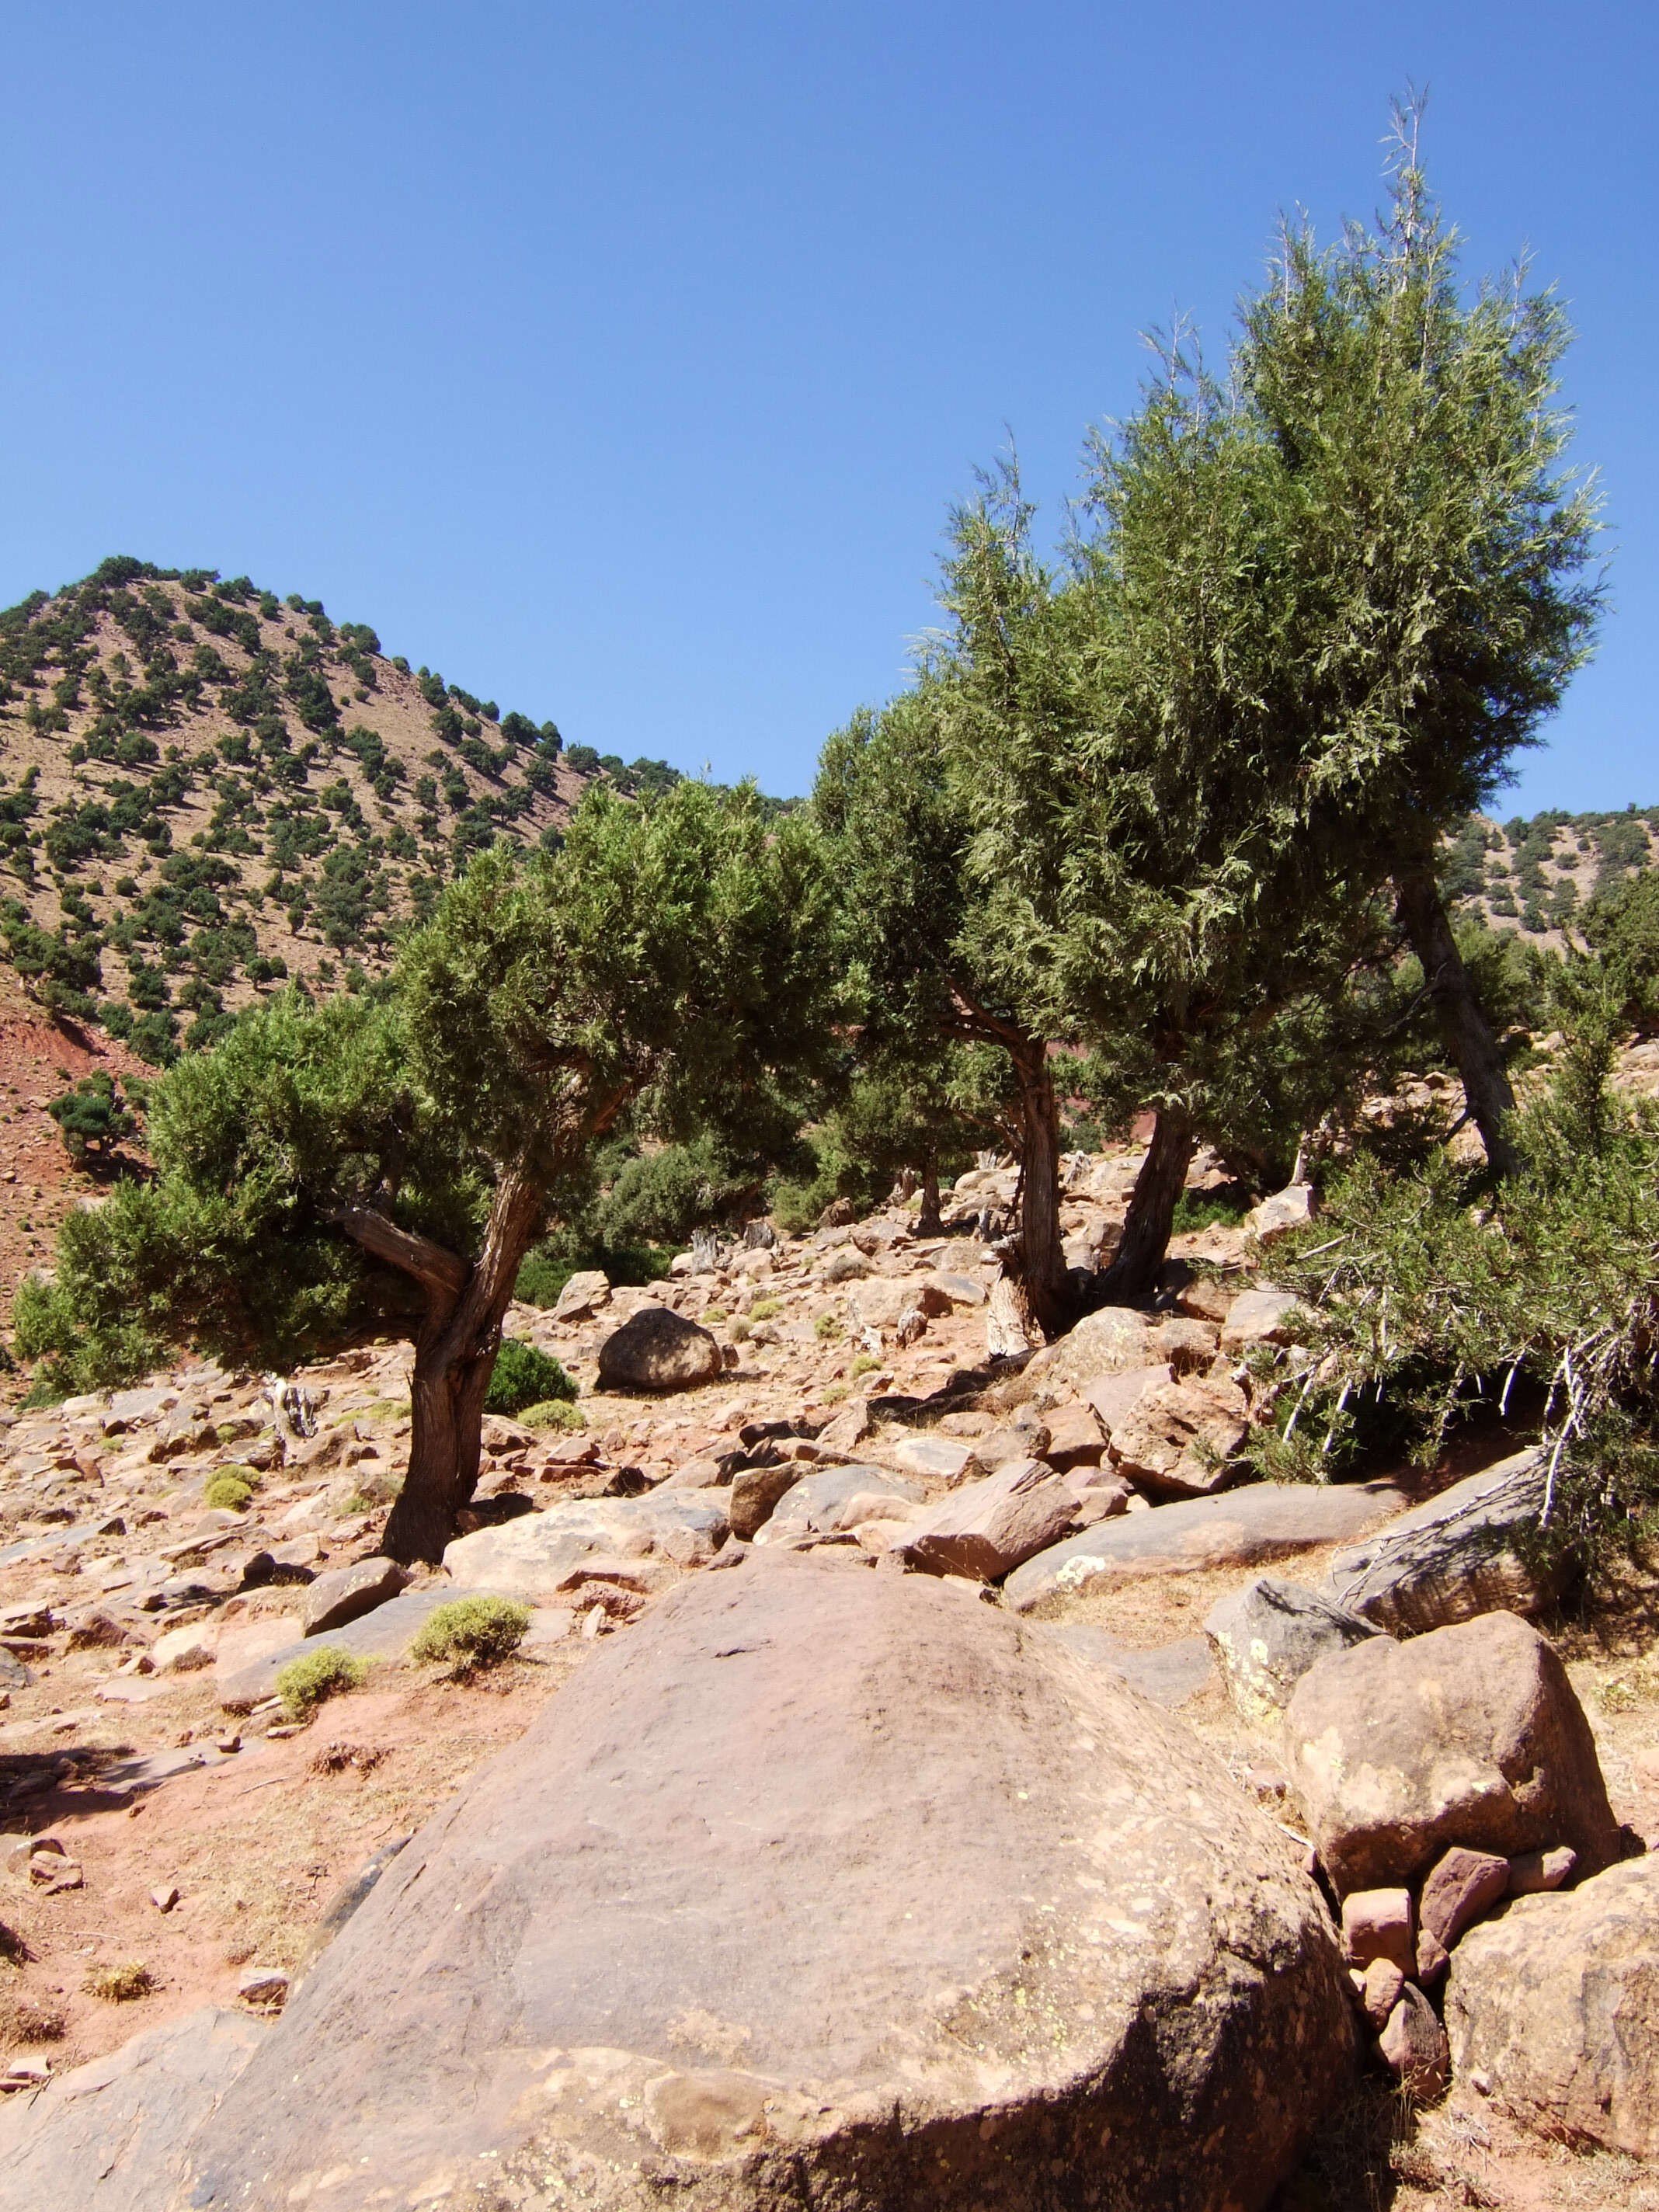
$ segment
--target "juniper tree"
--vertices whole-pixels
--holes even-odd
[[[672,1136],[744,1118],[746,1099],[790,1067],[811,1067],[831,1036],[830,933],[817,845],[805,822],[765,826],[750,793],[720,794],[688,782],[646,807],[596,790],[576,812],[561,852],[520,863],[498,848],[477,857],[406,946],[380,1000],[340,996],[313,1011],[294,994],[252,1012],[216,1049],[180,1063],[155,1089],[148,1129],[159,1176],[65,1225],[56,1281],[19,1305],[18,1346],[84,1383],[144,1365],[169,1338],[296,1351],[349,1334],[372,1314],[413,1335],[411,1456],[383,1547],[401,1560],[439,1559],[477,1480],[483,1407],[520,1263],[546,1218],[581,1188],[592,1149],[627,1109],[637,1125]]]

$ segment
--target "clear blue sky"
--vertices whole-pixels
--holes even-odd
[[[377,626],[386,646],[600,748],[800,791],[826,732],[902,681],[908,641],[933,619],[931,587],[945,509],[1013,430],[1030,488],[1052,517],[1072,490],[1085,427],[1132,407],[1143,364],[1136,332],[1184,308],[1220,347],[1280,208],[1304,203],[1322,228],[1376,205],[1388,94],[1426,79],[1430,171],[1479,270],[1527,244],[1571,302],[1581,336],[1568,365],[1582,459],[1604,471],[1614,601],[1601,646],[1514,799],[1523,810],[1659,801],[1659,447],[1650,368],[1659,344],[1655,186],[1659,32],[1644,6],[1447,0],[1431,7],[922,3],[506,5],[13,3],[3,12],[6,118],[0,153],[0,605],[78,575],[110,551],[240,573]]]

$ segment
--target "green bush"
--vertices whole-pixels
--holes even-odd
[[[763,1322],[775,1318],[782,1310],[780,1301],[770,1297],[756,1300],[750,1309],[749,1317],[751,1322]]]
[[[532,1429],[556,1429],[566,1431],[580,1431],[586,1428],[586,1418],[577,1406],[566,1401],[551,1399],[539,1401],[522,1409],[515,1417],[523,1426]]]
[[[81,1079],[71,1089],[50,1102],[46,1111],[58,1122],[70,1159],[79,1164],[92,1152],[103,1158],[138,1126],[127,1108],[110,1073],[100,1069]]]
[[[273,1686],[290,1720],[307,1718],[316,1707],[336,1695],[354,1690],[367,1677],[367,1664],[336,1646],[324,1645],[314,1651],[299,1656],[281,1669]]]
[[[526,1605],[495,1596],[474,1596],[439,1606],[426,1620],[410,1645],[410,1657],[418,1662],[454,1662],[458,1671],[467,1672],[496,1664],[510,1656],[522,1641],[530,1623],[531,1611]]]
[[[243,1471],[223,1468],[216,1472],[208,1480],[204,1492],[204,1504],[210,1509],[219,1509],[240,1511],[244,1510],[253,1497],[253,1486],[245,1476]]]
[[[577,1387],[557,1358],[522,1340],[508,1338],[502,1340],[484,1402],[486,1411],[510,1417],[519,1413],[523,1408],[550,1401],[574,1399]]]

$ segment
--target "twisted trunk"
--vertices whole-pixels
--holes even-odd
[[[1045,1042],[1029,1038],[1012,1057],[1019,1092],[1022,1135],[1022,1204],[1019,1235],[1021,1279],[1030,1316],[1048,1338],[1060,1333],[1073,1318],[1060,1225],[1058,1106]]]
[[[1189,1116],[1179,1106],[1165,1105],[1158,1109],[1152,1138],[1130,1198],[1123,1235],[1113,1261],[1100,1283],[1098,1295],[1103,1302],[1122,1304],[1146,1295],[1154,1286],[1170,1242],[1174,1215],[1196,1145],[1196,1133]]]
[[[933,1237],[941,1233],[942,1221],[937,1151],[930,1148],[926,1156],[922,1176],[922,1200],[917,1218],[916,1234],[920,1237]]]
[[[499,1346],[501,1324],[520,1263],[541,1220],[542,1190],[519,1166],[505,1170],[497,1184],[482,1251],[472,1264],[432,1240],[404,1231],[368,1209],[354,1209],[341,1216],[341,1225],[367,1250],[410,1274],[425,1291],[426,1310],[416,1340],[411,1387],[411,1437],[408,1473],[388,1519],[380,1552],[404,1564],[439,1563],[453,1533],[456,1516],[472,1497],[477,1479],[483,1404]]]
[[[1457,948],[1431,867],[1426,862],[1401,875],[1397,884],[1397,917],[1423,969],[1425,985],[1432,997],[1441,1035],[1462,1081],[1468,1109],[1481,1134],[1490,1166],[1499,1176],[1513,1173],[1517,1160],[1507,1126],[1516,1103],[1497,1039]]]

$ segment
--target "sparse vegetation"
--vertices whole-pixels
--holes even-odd
[[[511,1416],[520,1413],[526,1407],[576,1397],[576,1387],[557,1358],[520,1340],[509,1338],[502,1340],[483,1403],[485,1411]]]
[[[274,1687],[290,1721],[307,1720],[323,1702],[358,1687],[367,1676],[367,1664],[336,1646],[324,1644],[313,1652],[306,1653],[289,1662],[277,1674]]]
[[[151,1993],[158,1984],[149,1966],[137,1960],[98,1968],[88,1974],[85,1985],[89,1993],[110,2003],[132,2002]]]
[[[517,1650],[530,1626],[530,1607],[502,1597],[476,1596],[439,1606],[422,1626],[410,1647],[410,1657],[418,1663],[451,1663],[458,1673],[465,1674],[501,1663]]]

